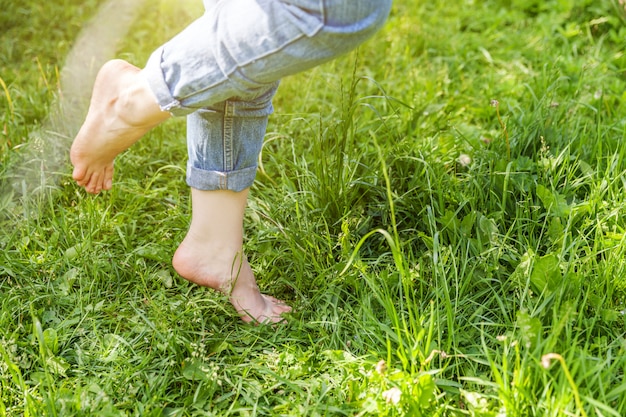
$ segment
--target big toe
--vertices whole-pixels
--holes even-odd
[[[84,181],[87,174],[87,170],[84,167],[77,165],[73,168],[72,177],[80,186],[84,185],[89,181]]]

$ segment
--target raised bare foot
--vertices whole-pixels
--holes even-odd
[[[285,320],[281,315],[291,311],[291,307],[273,297],[261,293],[258,287],[253,273],[243,253],[229,250],[218,244],[214,247],[207,246],[205,242],[200,242],[189,233],[175,253],[173,260],[173,266],[180,275],[186,279],[199,285],[209,287],[219,291],[228,296],[230,301],[244,322],[251,323],[277,323]]]
[[[96,78],[87,116],[72,145],[70,152],[70,158],[74,167],[73,178],[90,193],[96,194],[103,190],[109,190],[112,186],[114,158],[121,152],[127,149],[153,127],[170,117],[170,114],[161,110],[140,69],[122,60],[113,60],[106,63],[100,70]]]

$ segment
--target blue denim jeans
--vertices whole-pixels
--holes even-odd
[[[189,155],[187,181],[190,186],[202,190],[226,189],[240,191],[253,185],[258,157],[262,145],[268,117],[273,112],[271,101],[281,78],[309,69],[353,49],[376,32],[386,20],[392,0],[205,0],[205,14],[153,53],[143,71],[162,109],[176,116],[188,116],[187,136]]]

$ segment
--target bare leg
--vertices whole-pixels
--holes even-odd
[[[189,231],[173,257],[173,266],[182,277],[197,284],[215,289],[227,295],[243,321],[260,323],[267,322],[275,323],[283,320],[281,314],[290,312],[291,308],[275,298],[260,293],[253,273],[243,253],[243,218],[249,189],[239,192],[223,190],[215,191],[203,191],[192,188],[192,219]]]
[[[112,186],[114,157],[128,148],[152,128],[170,117],[170,114],[161,110],[140,69],[122,60],[111,60],[103,66],[96,77],[89,109],[86,119],[73,142],[70,153],[70,159],[74,166],[73,177],[79,185],[84,186],[87,192],[96,194],[103,190],[109,190]]]

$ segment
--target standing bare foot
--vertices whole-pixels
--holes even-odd
[[[291,312],[291,307],[273,297],[261,293],[257,285],[253,272],[244,255],[240,253],[229,256],[210,249],[206,245],[202,247],[193,236],[188,235],[178,248],[173,259],[173,265],[177,272],[184,278],[199,285],[212,288],[225,294],[244,322],[251,323],[276,323],[284,320],[281,314]]]
[[[140,69],[122,60],[113,60],[106,63],[100,70],[96,78],[87,116],[72,145],[70,152],[70,158],[74,167],[73,178],[90,193],[96,194],[103,190],[109,190],[112,186],[114,157],[128,148],[151,129],[168,118],[170,114],[161,110]]]
[[[248,190],[240,192],[224,191],[202,191],[192,188],[192,221],[187,235],[175,253],[172,263],[177,272],[186,279],[199,285],[210,287],[227,295],[244,322],[273,323],[283,321],[281,315],[291,311],[291,307],[273,297],[262,294],[259,290],[252,270],[242,251],[243,237],[243,217],[247,199]]]

